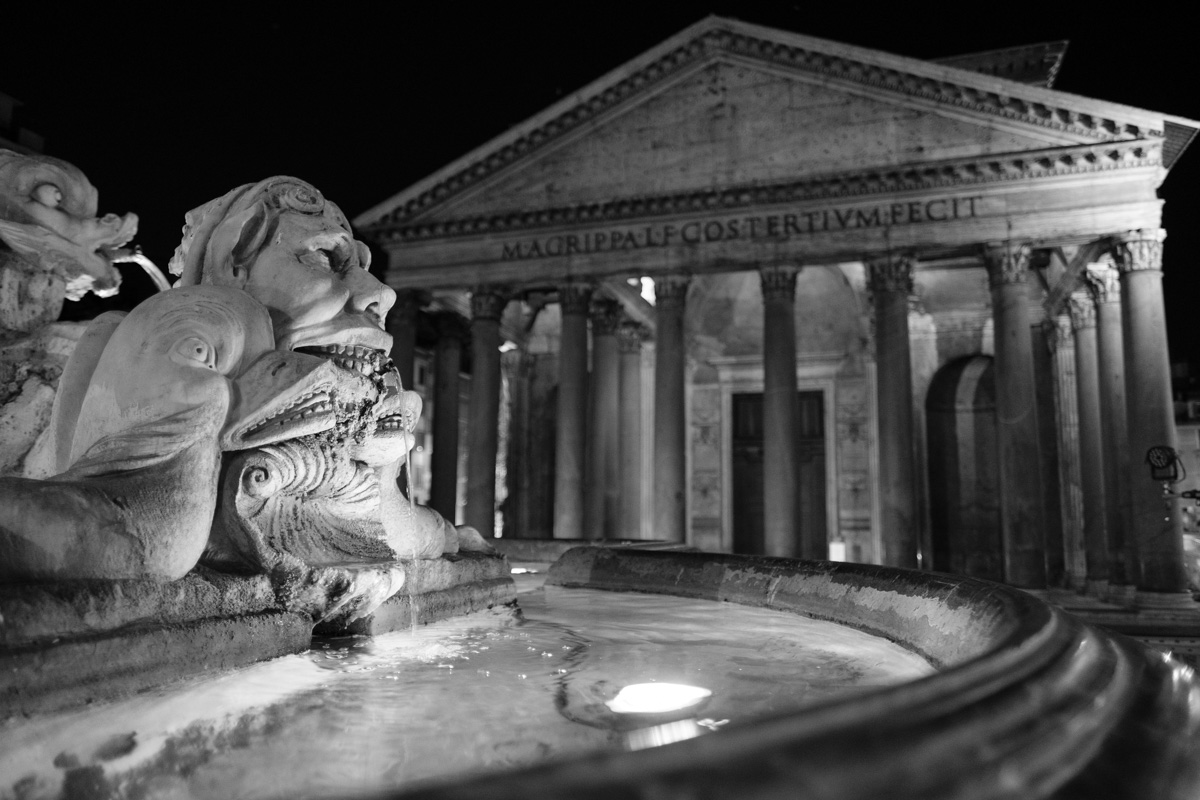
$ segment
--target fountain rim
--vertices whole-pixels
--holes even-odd
[[[940,672],[917,680],[758,719],[691,740],[631,753],[598,753],[470,779],[464,782],[378,796],[448,800],[452,798],[750,797],[801,796],[849,798],[897,797],[1041,797],[1108,792],[1107,796],[1191,796],[1200,786],[1200,688],[1191,668],[1150,651],[1126,637],[1095,628],[1025,592],[979,579],[872,565],[666,550],[581,546],[568,551],[550,568],[547,585],[705,598],[790,612],[843,624],[887,638],[925,656],[948,643],[914,641],[913,632],[949,624],[938,614],[949,609],[966,622],[991,623],[991,630],[955,630],[976,635],[972,653],[953,663],[931,657]],[[890,596],[907,609],[908,616],[892,614],[881,600]],[[866,624],[850,619],[868,608],[877,612]]]

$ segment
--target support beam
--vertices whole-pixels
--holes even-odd
[[[772,266],[760,270],[764,310],[763,364],[764,374],[763,414],[764,526],[764,550],[769,556],[818,558],[816,543],[807,541],[812,532],[798,531],[797,479],[798,475],[796,350],[794,308],[796,281],[799,270],[796,266]]]
[[[984,251],[992,294],[996,357],[997,429],[999,448],[1001,528],[1005,559],[1005,579],[1009,584],[1026,589],[1040,590],[1046,588],[1046,568],[1042,531],[1044,519],[1031,334],[1026,282],[1030,248],[1008,241],[987,246]]]
[[[587,325],[592,286],[586,283],[570,283],[559,286],[559,297],[562,319],[558,367],[559,381],[556,432],[555,492],[554,505],[554,537],[559,538],[583,538],[586,416],[587,410],[588,331]]]
[[[682,543],[686,538],[686,408],[685,404],[686,348],[684,340],[684,318],[690,278],[685,275],[658,278],[655,282],[657,328],[655,358],[654,469],[654,525],[653,538]]]
[[[467,494],[464,521],[488,538],[495,536],[496,465],[498,446],[501,369],[500,344],[500,319],[509,298],[507,292],[493,287],[476,287],[471,296],[472,318],[471,322],[472,376],[467,435]]]
[[[909,331],[909,299],[913,289],[913,260],[905,255],[874,260],[868,263],[869,283],[875,310],[875,328],[881,500],[881,523],[884,565],[917,569],[921,565],[916,507],[916,486],[914,470],[913,405],[911,354]]]
[[[465,321],[454,312],[440,312],[433,318],[438,335],[435,353],[434,400],[430,506],[453,524],[457,520],[457,473],[459,442],[460,373],[463,341],[467,335]]]

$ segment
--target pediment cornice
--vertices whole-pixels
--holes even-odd
[[[1032,86],[950,67],[718,18],[710,17],[619,69],[360,216],[354,222],[367,229],[388,228],[427,216],[436,207],[541,151],[622,106],[650,94],[675,77],[715,61],[755,63],[826,81],[944,106],[949,110],[1004,120],[1093,142],[1163,138],[1163,116],[1142,110]]]
[[[617,199],[605,202],[443,220],[382,223],[367,229],[371,238],[383,244],[455,237],[502,234],[508,232],[725,211],[773,205],[856,198],[861,197],[1091,174],[1131,168],[1161,167],[1163,141],[1142,139],[1024,152],[1009,155],[954,159],[886,169],[839,173],[787,182]]]

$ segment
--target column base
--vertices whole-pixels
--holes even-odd
[[[1171,610],[1200,611],[1200,606],[1189,592],[1158,592],[1136,591],[1136,604],[1139,609],[1152,610]]]

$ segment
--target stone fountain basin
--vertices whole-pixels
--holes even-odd
[[[778,609],[849,626],[889,639],[925,657],[941,671],[927,678],[727,728],[717,733],[661,747],[627,753],[603,753],[401,795],[413,798],[749,798],[753,797],[858,798],[1192,798],[1200,791],[1200,687],[1191,668],[1122,636],[1094,628],[1024,592],[988,582],[940,574],[854,564],[673,551],[579,547],[564,554],[549,570],[549,585],[676,595]]]

